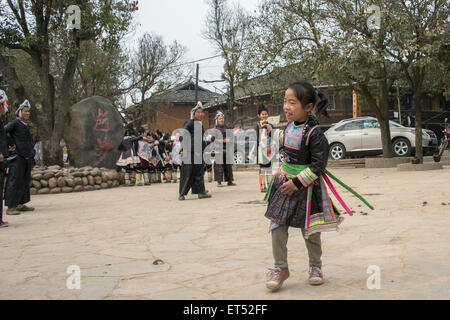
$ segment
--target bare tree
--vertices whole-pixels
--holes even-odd
[[[251,21],[250,17],[241,6],[238,5],[232,8],[227,7],[227,0],[209,0],[208,3],[210,9],[206,19],[206,27],[203,33],[204,38],[210,41],[225,60],[224,71],[221,78],[226,81],[228,86],[228,94],[230,102],[228,106],[227,114],[227,118],[231,118],[233,122],[235,120],[232,112],[235,102],[235,88],[244,80],[248,79],[248,74],[245,67],[245,52],[248,42],[248,36]]]
[[[180,78],[181,68],[175,68],[184,56],[185,48],[176,41],[169,45],[165,45],[162,37],[158,35],[150,33],[145,33],[139,40],[139,45],[130,58],[131,70],[131,99],[134,105],[139,105],[142,109],[145,100],[150,98],[153,93],[162,91],[174,85]],[[139,113],[145,110],[139,109]],[[151,112],[153,110],[146,110]]]

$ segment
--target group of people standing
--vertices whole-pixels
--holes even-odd
[[[8,110],[8,106],[6,93],[0,89],[0,188],[0,227],[8,227],[8,222],[3,220],[3,199],[5,199],[5,204],[8,208],[5,214],[12,215],[18,215],[26,211],[33,211],[35,209],[26,205],[30,200],[30,193],[31,171],[34,164],[34,159],[35,151],[33,146],[29,123],[31,106],[28,100],[25,100],[16,111],[16,118],[5,125],[4,117]]]
[[[153,183],[161,183],[163,180],[168,183],[173,182],[177,182],[177,172],[180,165],[180,160],[177,153],[178,147],[178,142],[172,140],[170,136],[157,130],[156,132],[150,132],[141,127],[136,130],[127,126],[123,140],[119,147],[121,154],[116,164],[119,171],[124,169],[125,173],[125,180],[127,185],[139,185],[137,186],[149,185]]]
[[[164,182],[178,182],[178,172],[179,174],[179,200],[184,200],[189,191],[197,195],[199,199],[210,198],[211,196],[205,188],[204,177],[206,172],[209,182],[213,181],[213,176],[219,187],[223,187],[222,182],[226,181],[228,186],[234,186],[232,164],[226,160],[226,149],[230,142],[226,137],[226,130],[230,129],[225,125],[225,117],[221,112],[216,115],[216,128],[222,134],[217,143],[222,147],[215,149],[216,157],[223,157],[223,163],[205,163],[203,156],[204,149],[211,141],[203,141],[204,130],[202,123],[204,114],[202,105],[200,101],[191,111],[191,118],[184,123],[183,128],[189,135],[191,148],[182,148],[183,136],[179,132],[172,136],[158,131],[150,132],[141,127],[136,130],[131,127],[126,128],[123,140],[119,147],[121,154],[116,164],[118,171],[124,171],[126,184],[140,186]],[[196,139],[194,134],[199,132],[201,148],[195,148]]]

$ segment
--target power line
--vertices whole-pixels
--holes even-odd
[[[210,81],[206,80],[199,80],[199,82],[206,83],[212,83],[223,82],[226,80],[208,80]]]
[[[221,55],[218,55],[214,56],[208,57],[193,61],[187,62],[173,66],[170,67],[172,68],[177,67],[185,65],[194,63],[202,61],[211,59],[223,56]]]

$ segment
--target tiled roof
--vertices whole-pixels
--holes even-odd
[[[161,94],[155,95],[147,102],[157,102],[180,103],[188,103],[195,104],[195,85],[192,81],[188,81],[188,82],[167,90]],[[199,86],[198,87],[198,100],[204,103],[209,101],[213,101],[217,97],[220,95]]]

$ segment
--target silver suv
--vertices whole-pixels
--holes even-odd
[[[330,157],[334,160],[342,159],[349,155],[375,155],[382,154],[381,133],[377,119],[373,117],[362,117],[358,118],[346,119],[335,124],[324,133],[330,145]],[[415,146],[415,129],[403,126],[393,121],[389,121],[394,156],[401,157],[405,157],[411,155]],[[422,133],[424,153],[432,153],[438,144],[436,135],[433,131],[426,129],[422,129]]]

